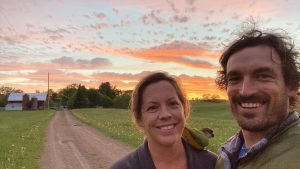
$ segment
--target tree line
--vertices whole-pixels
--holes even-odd
[[[52,89],[49,93],[50,97],[50,107],[57,107],[61,106],[73,109],[76,108],[93,108],[97,107],[110,108],[128,108],[129,103],[132,91],[131,90],[123,91],[113,86],[108,82],[102,82],[98,88],[91,88],[87,89],[84,85],[78,84],[71,84],[55,93]]]
[[[56,92],[51,89],[49,91],[49,100],[50,108],[54,108],[63,107],[74,109],[75,108],[93,108],[97,107],[110,108],[128,108],[132,91],[133,90],[129,90],[123,91],[110,84],[109,82],[102,82],[98,88],[91,88],[87,89],[84,85],[78,84],[71,84],[61,89]],[[7,98],[11,92],[22,93],[23,91],[19,89],[15,89],[10,87],[0,87],[0,107],[4,107],[7,103]],[[220,96],[216,94],[208,94],[206,93],[202,95],[202,100],[212,102],[216,102],[220,100]],[[40,91],[35,91],[38,93]]]
[[[132,91],[133,90],[129,90],[123,91],[113,86],[108,82],[102,82],[98,88],[91,88],[87,89],[84,85],[78,84],[71,84],[61,89],[56,92],[51,89],[49,91],[49,100],[50,108],[64,107],[73,109],[74,108],[93,108],[97,107],[112,108],[128,108],[129,103]],[[0,107],[4,107],[7,103],[8,98],[9,94],[13,92],[18,93],[23,93],[22,90],[4,86],[0,88]],[[40,93],[37,90],[36,93]]]

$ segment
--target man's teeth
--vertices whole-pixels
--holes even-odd
[[[244,108],[256,108],[261,106],[261,103],[241,103],[241,106]]]
[[[169,125],[167,126],[163,126],[159,128],[163,130],[168,130],[174,128],[174,125]]]

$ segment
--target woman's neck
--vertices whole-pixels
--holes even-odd
[[[178,168],[183,169],[187,168],[187,160],[184,148],[184,146],[181,140],[179,140],[179,141],[171,145],[165,145],[157,144],[149,142],[148,143],[149,150],[156,169],[163,169],[165,168],[176,169]]]

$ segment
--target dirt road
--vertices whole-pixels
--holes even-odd
[[[45,143],[45,148],[41,160],[40,164],[42,169],[107,169],[114,162],[131,151],[132,148],[114,140],[110,139],[106,137],[102,134],[94,129],[87,126],[78,121],[69,111],[65,110],[56,112],[54,116],[51,120],[48,127],[47,132]]]

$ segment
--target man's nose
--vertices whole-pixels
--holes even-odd
[[[241,87],[239,91],[240,95],[243,96],[250,96],[254,93],[256,92],[257,88],[257,87],[250,78],[244,78],[242,82]]]

